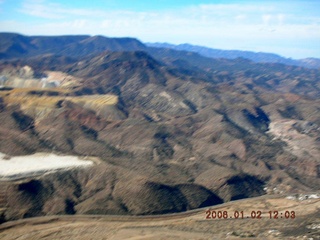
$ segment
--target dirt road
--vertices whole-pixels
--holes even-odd
[[[236,201],[212,207],[183,213],[157,216],[59,216],[51,216],[27,219],[5,223],[0,226],[0,239],[4,240],[43,239],[78,239],[82,240],[95,239],[196,239],[314,239],[312,240],[320,239],[320,199],[289,199],[283,196],[264,196],[261,197]]]

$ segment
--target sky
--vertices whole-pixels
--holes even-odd
[[[220,49],[245,50],[259,52],[269,52],[296,59],[310,57],[320,58],[320,0],[314,0],[230,0],[157,0],[153,1],[145,0],[0,0],[0,32],[14,32],[29,35],[73,35],[77,34],[100,35],[111,37],[134,37],[144,42],[165,42],[175,44],[186,43]]]

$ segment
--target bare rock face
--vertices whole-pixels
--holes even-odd
[[[139,105],[145,109],[150,111],[154,111],[174,116],[181,116],[190,114],[196,112],[195,107],[192,107],[189,102],[180,95],[180,97],[177,93],[166,91],[165,89],[155,85],[150,84],[143,88],[135,99]]]
[[[283,141],[287,144],[285,148],[294,156],[291,158],[281,158],[281,164],[294,173],[303,176],[307,176],[317,178],[319,178],[319,160],[320,150],[319,145],[317,140],[320,136],[320,133],[318,125],[307,121],[300,121],[289,119],[284,119],[280,120],[271,122],[269,134]]]
[[[79,148],[78,143],[86,144],[84,142],[90,142],[97,139],[98,135],[98,131],[104,128],[107,124],[105,120],[103,122],[94,112],[84,109],[83,109],[76,105],[70,103],[68,107],[62,108],[61,107],[59,115],[53,114],[55,113],[50,114],[48,118],[39,121],[36,125],[35,131],[36,130],[40,139],[46,143],[49,147],[54,146],[56,150],[64,152],[69,152]],[[86,155],[90,155],[88,152]]]
[[[62,101],[61,103],[61,107],[63,111],[63,112],[58,115],[57,118],[64,119],[68,119],[72,122],[76,122],[83,126],[85,126],[90,129],[92,129],[96,131],[100,131],[106,127],[107,123],[104,118],[103,118],[99,115],[97,115],[94,111],[87,109],[83,108],[76,104],[69,101]]]

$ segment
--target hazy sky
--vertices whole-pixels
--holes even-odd
[[[281,1],[245,0],[241,1],[179,0],[67,0],[0,0],[0,32],[15,32],[30,35],[53,35],[76,34],[102,35],[112,37],[122,37],[126,36],[135,37],[144,42],[188,43],[222,49],[230,49],[247,50],[277,53],[284,56],[293,58],[316,57],[320,58],[320,0],[293,0]]]

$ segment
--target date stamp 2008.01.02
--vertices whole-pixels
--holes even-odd
[[[264,218],[275,219],[292,219],[296,218],[296,214],[295,211],[270,211],[263,213],[263,212],[259,210],[255,210],[246,212],[242,211],[219,211],[208,209],[205,213],[205,219],[209,219],[207,220],[214,219],[260,219]]]

